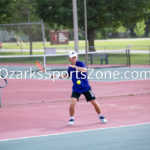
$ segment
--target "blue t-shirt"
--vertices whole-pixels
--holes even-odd
[[[85,72],[81,72],[78,70],[74,68],[70,67],[68,69],[68,73],[69,75],[72,79],[73,85],[72,90],[78,93],[82,93],[87,91],[91,89],[91,88],[88,81],[87,77],[87,73]],[[76,62],[76,66],[85,68],[86,67],[84,62],[80,61],[77,60]],[[80,80],[81,82],[81,84],[77,84],[77,80]]]

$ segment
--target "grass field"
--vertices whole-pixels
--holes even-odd
[[[131,50],[145,50],[149,51],[150,49],[150,38],[145,38],[147,39],[122,39],[102,40],[95,40],[95,44],[96,50],[105,50],[124,49],[129,45],[131,45]],[[131,54],[131,64],[146,65],[150,64],[150,55],[148,54]],[[8,62],[19,63],[30,63],[34,64],[37,59],[41,61],[42,62],[43,61],[42,58],[38,57],[34,58],[13,58],[5,59],[7,58],[0,59],[0,62],[5,62],[10,63]],[[127,57],[116,54],[109,54],[109,59],[108,57],[109,64],[125,64],[126,62],[126,58]],[[74,45],[74,41],[70,41],[68,45],[50,45],[50,42],[46,42],[46,47],[56,47],[56,49],[66,49],[68,50],[73,49]],[[67,61],[65,56],[61,57],[52,57],[48,59],[47,63],[52,64],[65,64]],[[7,52],[7,50],[2,52],[0,50],[0,54],[1,56],[10,55],[29,55],[29,52]],[[15,43],[3,43],[3,49],[17,49],[21,48]],[[43,43],[41,42],[34,42],[33,45],[33,49],[39,50],[37,49],[43,49]],[[80,49],[84,50],[85,41],[79,41],[79,49],[82,50]],[[23,43],[22,48],[23,49],[29,49],[29,43]],[[39,51],[34,52],[33,50],[33,55],[41,55],[45,53]],[[100,60],[94,60],[94,64],[100,64]],[[85,61],[85,56],[81,56],[80,59],[84,61]]]
[[[23,58],[21,57],[17,58],[11,57],[13,58],[2,58],[0,59],[0,63],[12,63],[13,65],[13,63],[17,64],[15,63],[22,64],[35,64],[36,60],[41,61],[39,62],[43,63],[43,57],[35,57],[31,58],[27,57]],[[149,54],[131,54],[131,64],[134,65],[150,65],[150,58]],[[120,54],[109,54],[108,57],[108,62],[109,64],[120,65],[126,65],[127,63],[127,59],[125,55],[124,53],[124,55]],[[68,57],[66,56],[57,56],[55,57],[47,57],[47,64],[67,64],[68,62]],[[95,59],[93,59],[93,64],[100,64],[100,58],[99,60]],[[85,62],[85,57],[86,56],[83,55],[79,56],[79,58],[80,60]],[[90,65],[90,60],[89,63]],[[105,65],[105,62],[104,63]]]
[[[95,45],[96,49],[108,49],[110,50],[118,48],[124,48],[128,46],[129,45],[131,45],[131,48],[134,50],[149,50],[150,44],[150,38],[145,38],[147,39],[142,38],[144,39],[120,39],[104,40],[95,40]],[[21,47],[21,45],[17,45],[17,43],[15,42],[13,43],[3,43],[3,49],[29,49],[29,43],[26,43],[24,42]],[[74,42],[72,41],[70,41],[68,45],[51,45],[50,42],[45,42],[45,46],[48,47],[56,47],[58,49],[69,49],[74,48]],[[33,49],[43,49],[43,43],[41,42],[33,42],[33,46],[32,44]],[[84,50],[85,48],[85,41],[81,40],[80,40],[78,44],[79,45],[79,49]]]

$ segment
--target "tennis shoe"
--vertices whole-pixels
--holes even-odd
[[[68,123],[68,125],[73,125],[74,123],[74,119],[70,119]]]
[[[103,116],[102,115],[98,118],[100,119],[102,123],[107,123],[107,119]]]

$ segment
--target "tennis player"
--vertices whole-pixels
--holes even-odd
[[[77,100],[78,102],[81,95],[82,94],[84,95],[87,101],[88,102],[89,102],[94,106],[95,110],[97,113],[99,118],[102,123],[107,123],[107,119],[101,114],[99,103],[98,103],[94,94],[91,89],[91,85],[90,87],[87,77],[87,70],[86,66],[84,62],[78,60],[77,53],[75,51],[71,51],[69,54],[69,59],[71,63],[68,68],[68,75],[64,75],[58,78],[62,78],[71,77],[72,79],[73,84],[71,97],[71,101],[69,109],[70,114],[70,118],[68,123],[69,125],[73,125],[74,123],[74,119],[75,107]]]
[[[89,102],[94,106],[95,110],[97,113],[99,118],[102,123],[107,123],[107,120],[101,113],[100,107],[98,102],[97,101],[95,96],[91,89],[91,85],[90,87],[87,77],[87,70],[86,66],[84,62],[78,60],[77,53],[75,51],[71,51],[69,54],[69,59],[71,63],[71,65],[69,65],[68,72],[69,76],[73,77],[72,78],[73,86],[72,88],[71,101],[69,110],[70,114],[70,119],[68,123],[69,125],[73,125],[74,123],[74,117],[75,109],[75,105],[82,93],[84,95],[87,101],[88,102]]]

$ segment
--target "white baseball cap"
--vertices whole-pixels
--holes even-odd
[[[77,57],[77,53],[75,51],[71,51],[70,53],[69,51],[69,58]]]

